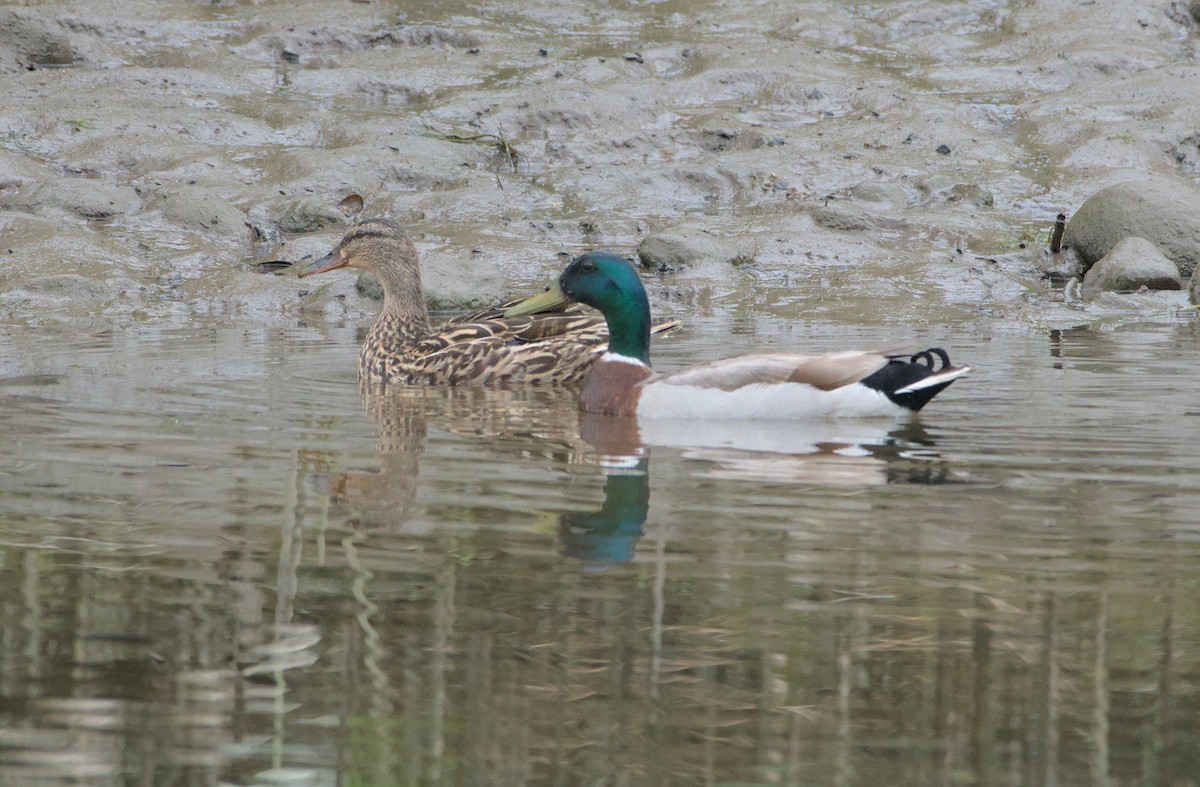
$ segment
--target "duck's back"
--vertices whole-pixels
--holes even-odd
[[[503,305],[453,318],[440,329],[422,337],[407,337],[406,341],[396,343],[397,334],[393,327],[387,341],[367,339],[360,357],[360,375],[367,381],[414,384],[477,385],[525,384],[530,385],[576,385],[580,383],[607,342],[607,332],[601,316],[580,311],[501,319]]]

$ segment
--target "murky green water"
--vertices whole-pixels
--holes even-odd
[[[956,331],[942,342],[977,370],[933,403],[919,424],[836,424],[815,431],[666,430],[640,459],[597,461],[568,397],[543,392],[407,391],[361,401],[353,375],[355,332],[253,327],[182,331],[18,332],[0,349],[0,612],[0,784],[157,784],[1031,784],[1188,783],[1200,769],[1200,618],[1196,416],[1197,322],[1181,319],[1105,330],[988,337]],[[705,320],[657,347],[660,368],[771,344],[862,345],[920,336],[763,320]],[[728,446],[770,439],[773,453]]]

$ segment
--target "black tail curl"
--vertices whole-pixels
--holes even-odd
[[[936,372],[949,368],[951,364],[948,353],[943,349],[939,347],[933,347],[913,354],[909,360],[910,363],[917,364],[924,364],[932,371]],[[940,366],[935,362],[935,358],[940,362]]]
[[[955,371],[947,352],[938,346],[917,352],[910,356],[895,356],[881,369],[859,382],[863,385],[881,392],[896,404],[916,413],[934,397],[953,382],[954,376],[943,382],[933,381],[929,384],[901,393],[897,393],[910,387],[929,377]]]

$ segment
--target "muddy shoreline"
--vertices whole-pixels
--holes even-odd
[[[483,15],[469,5],[420,4],[403,13],[379,3],[152,3],[132,20],[105,4],[62,2],[0,8],[0,84],[6,97],[0,136],[0,310],[10,327],[82,317],[113,324],[186,325],[205,321],[324,322],[364,319],[376,309],[347,276],[302,283],[291,275],[261,275],[255,263],[325,253],[353,219],[336,208],[347,194],[363,195],[366,215],[390,215],[413,230],[434,307],[453,310],[529,289],[558,271],[563,255],[601,247],[633,254],[647,238],[673,234],[710,236],[723,252],[710,260],[656,274],[655,309],[682,314],[756,309],[763,314],[851,323],[1069,325],[1169,312],[1187,302],[1182,291],[1068,303],[1033,265],[1058,212],[1070,213],[1098,188],[1134,178],[1157,177],[1195,184],[1200,166],[1195,120],[1200,114],[1195,8],[1180,2],[1047,3],[931,2],[755,6],[678,2],[591,7],[504,3]]]

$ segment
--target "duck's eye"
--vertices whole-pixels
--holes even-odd
[[[584,259],[581,264],[581,270],[585,272],[592,272],[596,270],[596,267],[594,262],[588,259]]]

